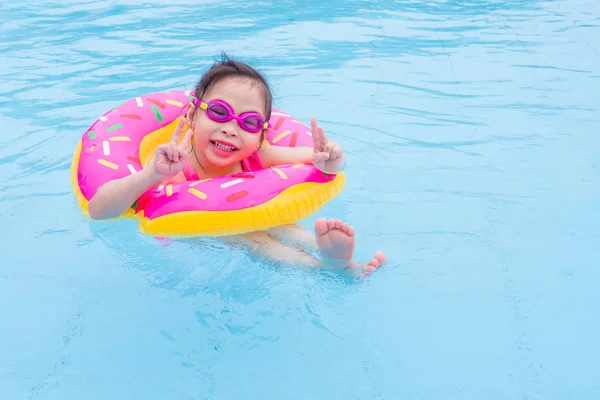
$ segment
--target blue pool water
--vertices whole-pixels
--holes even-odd
[[[595,0],[453,0],[425,2],[325,1],[106,1],[18,2],[0,1],[0,332],[0,394],[3,399],[526,399],[594,399],[599,397],[600,325],[597,320],[600,195],[600,4]],[[356,227],[360,260],[382,248],[388,255],[388,265],[361,283],[335,275],[266,265],[210,239],[165,243],[139,233],[133,221],[93,222],[82,218],[71,191],[69,169],[75,144],[88,126],[108,109],[133,96],[159,90],[189,88],[222,50],[253,64],[266,74],[275,91],[275,106],[306,122],[316,115],[331,138],[341,143],[349,154],[348,184],[343,193],[305,223],[308,228],[318,215],[345,219]]]

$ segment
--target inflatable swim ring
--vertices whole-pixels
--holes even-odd
[[[344,173],[328,175],[311,165],[282,165],[257,171],[210,179],[158,186],[147,191],[121,217],[137,218],[141,232],[153,235],[186,237],[195,236],[221,236],[268,229],[278,225],[295,223],[316,211],[340,192],[345,185]],[[85,216],[89,218],[88,202],[105,182],[138,172],[151,161],[157,146],[170,140],[178,121],[185,113],[193,92],[185,91],[171,91],[150,94],[132,99],[106,113],[86,130],[76,148],[71,169],[73,189],[79,206]],[[263,145],[288,146],[313,146],[309,128],[283,112],[273,109],[269,129]]]

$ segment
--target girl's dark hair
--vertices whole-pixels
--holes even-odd
[[[267,121],[271,118],[272,99],[272,95],[270,87],[264,77],[256,70],[247,64],[240,61],[233,60],[223,53],[220,60],[215,62],[203,75],[196,86],[195,91],[195,97],[200,100],[215,84],[225,78],[232,76],[245,77],[255,81],[262,86],[265,98],[265,107],[266,113],[265,117]]]

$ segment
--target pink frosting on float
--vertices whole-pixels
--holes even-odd
[[[333,176],[325,177],[323,173],[309,166],[303,166],[297,169],[292,166],[277,167],[288,179],[284,179],[274,170],[269,168],[252,173],[241,174],[213,179],[194,185],[194,182],[172,185],[172,196],[167,196],[167,186],[147,192],[140,200],[137,205],[136,212],[144,210],[144,215],[150,219],[175,212],[200,210],[207,211],[227,211],[248,208],[261,204],[274,198],[284,190],[296,184],[307,182],[323,183],[332,180]],[[202,199],[188,190],[195,189],[206,195]]]
[[[100,186],[109,181],[137,172],[142,168],[139,158],[139,145],[144,136],[172,122],[186,111],[190,94],[184,91],[169,91],[149,94],[132,99],[103,115],[83,135],[77,178],[83,196],[89,201]],[[136,212],[144,211],[144,216],[150,219],[182,211],[225,211],[249,208],[269,201],[286,189],[304,182],[326,183],[334,179],[336,175],[327,175],[310,165],[298,166],[288,165],[225,177],[215,178],[202,182],[188,182],[152,188],[142,195],[135,207]],[[273,145],[284,146],[313,146],[309,127],[280,111],[273,108],[267,140]]]

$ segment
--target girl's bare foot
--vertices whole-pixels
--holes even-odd
[[[364,270],[364,274],[369,274],[384,264],[386,259],[384,253],[380,251],[376,253],[373,259],[366,264],[355,263],[352,261],[355,245],[355,233],[354,228],[340,220],[318,218],[315,223],[314,229],[316,242],[318,247],[319,255],[326,261],[332,261],[337,263],[341,263],[348,267],[357,267]]]

